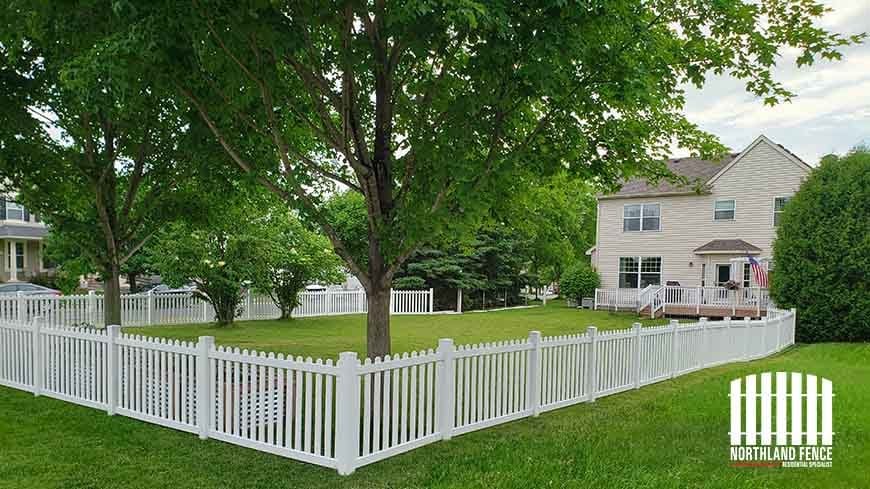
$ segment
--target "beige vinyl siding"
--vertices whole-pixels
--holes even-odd
[[[762,249],[760,256],[770,256],[776,231],[773,222],[774,197],[794,195],[808,172],[803,166],[794,162],[763,140],[716,180],[710,195],[697,195],[604,199],[599,201],[598,241],[594,263],[601,274],[603,287],[617,287],[619,256],[662,256],[662,281],[676,280],[685,286],[700,286],[701,264],[707,262],[708,285],[712,283],[716,263],[726,263],[734,255],[695,255],[693,250],[714,239],[742,239]],[[658,203],[661,207],[660,231],[623,232],[623,205],[640,203]],[[735,220],[714,221],[714,202],[718,199],[735,199]]]

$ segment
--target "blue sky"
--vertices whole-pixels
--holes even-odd
[[[843,50],[843,60],[836,62],[820,62],[810,67],[797,68],[794,62],[796,51],[784,53],[775,71],[777,79],[798,96],[790,102],[771,107],[764,105],[761,100],[746,92],[742,82],[726,77],[714,77],[700,90],[688,88],[685,114],[703,129],[718,136],[723,143],[736,151],[742,150],[761,133],[788,148],[810,164],[816,165],[821,156],[831,153],[843,153],[861,142],[870,143],[870,41]],[[821,23],[825,28],[846,34],[870,31],[870,0],[828,0],[824,2],[834,10],[825,15]]]

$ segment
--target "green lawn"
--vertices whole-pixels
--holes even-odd
[[[453,338],[456,344],[487,342],[527,337],[529,330],[539,330],[545,335],[575,334],[584,332],[588,326],[593,325],[601,329],[629,328],[632,322],[640,321],[646,324],[663,324],[667,321],[638,318],[635,314],[571,309],[561,301],[550,303],[545,307],[478,313],[401,316],[393,316],[391,326],[394,352],[404,352],[437,347],[438,338]],[[245,348],[324,358],[336,358],[341,351],[356,351],[362,355],[365,351],[365,315],[347,315],[298,319],[288,321],[240,321],[231,326],[219,328],[210,324],[129,328],[125,328],[125,332],[189,340],[193,340],[202,335],[214,335],[217,343]]]
[[[118,416],[110,417],[99,411],[0,387],[0,488],[213,488],[236,487],[326,489],[359,488],[588,488],[595,487],[658,488],[711,487],[856,488],[870,485],[866,463],[870,456],[870,382],[870,345],[829,344],[795,347],[767,360],[723,366],[598,400],[595,404],[582,404],[436,443],[361,469],[349,477],[339,477],[334,471],[211,440],[201,441],[195,436]],[[779,370],[809,372],[832,379],[836,396],[834,410],[834,467],[829,469],[788,469],[730,468],[728,458],[728,381],[745,374]]]

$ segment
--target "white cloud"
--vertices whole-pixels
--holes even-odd
[[[772,137],[808,161],[815,162],[823,155],[832,152],[844,152],[870,137],[870,43],[843,49],[844,58],[840,61],[821,61],[812,66],[799,68],[795,67],[796,50],[784,50],[783,55],[774,72],[775,78],[798,95],[790,102],[771,107],[763,105],[762,100],[746,92],[744,82],[723,76],[711,78],[702,90],[687,87],[687,102],[685,112],[690,119],[734,149],[742,149],[761,133]],[[821,23],[823,27],[847,34],[870,29],[870,2],[839,0],[825,2],[835,10],[827,14]]]

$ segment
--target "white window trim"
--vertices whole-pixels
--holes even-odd
[[[8,271],[11,271],[13,267],[18,271],[23,272],[27,270],[28,256],[27,241],[17,240],[8,240],[6,247],[6,259]],[[16,244],[21,242],[23,251],[22,255],[23,259],[23,267],[19,268],[17,265],[17,256]]]
[[[774,196],[772,203],[771,226],[775,228],[776,226],[776,214],[779,213],[781,214],[784,211],[776,211],[776,203],[777,199],[781,199],[782,198],[786,199],[790,199],[794,197],[793,193],[792,195],[784,195]]]
[[[627,203],[623,205],[623,228],[622,233],[652,233],[661,232],[663,228],[662,224],[662,206],[660,202],[646,202],[642,203]],[[656,204],[659,208],[659,228],[656,230],[643,230],[643,210],[644,206],[652,206]],[[626,206],[639,206],[641,207],[641,211],[639,219],[640,221],[640,229],[636,231],[626,230],[624,223],[626,218],[625,213]]]
[[[622,272],[620,266],[620,262],[622,258],[636,258],[638,267],[636,274],[637,278],[638,289],[640,289],[641,280],[641,276],[644,272],[642,271],[642,262],[644,258],[659,258],[660,269],[658,273],[659,277],[659,284],[664,283],[663,276],[664,278],[664,261],[662,256],[652,256],[630,255],[625,256],[619,256],[616,258],[617,276],[617,285],[619,287],[621,275],[624,273],[628,274],[633,272]],[[644,273],[650,274],[656,272],[646,272]]]
[[[736,221],[736,199],[732,198],[722,198],[714,200],[713,213],[713,222],[729,222]],[[732,218],[728,219],[718,219],[716,216],[716,207],[717,203],[722,202],[726,202],[728,201],[733,202],[733,214]]]
[[[741,270],[740,268],[741,278],[740,283],[743,288],[751,288],[753,283],[753,276],[750,263],[746,262],[741,262]],[[749,271],[748,276],[748,280],[746,279],[747,273],[747,268]]]

